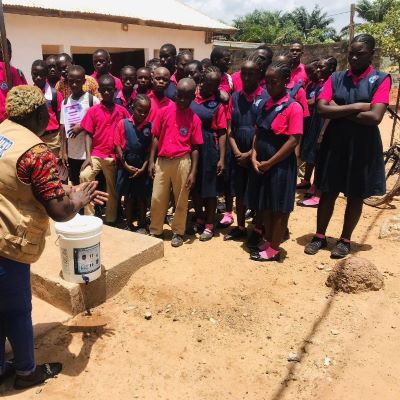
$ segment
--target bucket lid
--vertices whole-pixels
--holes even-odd
[[[73,218],[66,222],[55,222],[55,229],[56,233],[68,237],[73,237],[75,238],[85,236],[91,236],[101,232],[102,228],[103,222],[100,218],[93,216],[83,216],[78,214]]]

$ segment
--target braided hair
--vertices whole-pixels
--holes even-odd
[[[289,64],[283,62],[277,61],[275,61],[271,63],[271,64],[268,68],[268,69],[272,69],[279,72],[279,73],[284,80],[288,82],[290,80],[291,74],[291,69]]]
[[[356,36],[355,36],[351,42],[351,44],[360,42],[365,44],[370,51],[374,50],[375,48],[375,40],[373,36],[372,35],[363,33]]]
[[[204,80],[207,76],[208,75],[213,73],[217,74],[218,79],[221,79],[222,74],[219,68],[213,65],[212,65],[205,68],[204,69],[202,73],[202,80]]]

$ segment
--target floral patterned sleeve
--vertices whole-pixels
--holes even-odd
[[[35,146],[22,155],[17,164],[17,176],[22,182],[31,185],[33,193],[39,201],[47,201],[64,197],[66,194],[58,175],[57,161],[53,153],[49,150],[47,146],[43,144],[40,144]]]

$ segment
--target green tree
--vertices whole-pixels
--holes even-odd
[[[398,2],[398,0],[360,0],[356,5],[356,10],[358,17],[359,17],[368,22],[382,22],[386,14],[390,8]]]
[[[400,66],[400,2],[395,1],[385,14],[381,22],[371,22],[364,24],[360,27],[359,31],[369,33],[375,37],[377,44],[382,50],[382,52],[393,60]]]

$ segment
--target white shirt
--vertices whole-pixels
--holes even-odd
[[[60,124],[64,124],[67,140],[67,145],[68,157],[73,159],[82,160],[86,159],[85,142],[85,135],[83,131],[74,138],[68,136],[68,131],[76,124],[80,124],[81,121],[90,107],[89,102],[89,93],[85,92],[78,100],[73,99],[72,96],[69,96],[66,104],[62,103],[60,118]],[[100,103],[99,99],[93,95],[93,105],[96,105]]]

